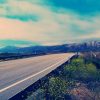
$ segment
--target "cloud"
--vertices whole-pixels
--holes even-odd
[[[22,21],[28,21],[29,20],[38,21],[38,16],[35,14],[34,9],[37,9],[31,2],[28,2],[24,0],[25,1],[21,0],[20,1],[18,0],[8,0],[8,2],[3,3],[5,4],[0,4],[0,16],[3,17],[14,19],[18,19]]]
[[[1,18],[0,21],[0,39],[15,39],[22,40],[20,39],[25,40],[35,41],[44,40],[42,39],[47,38],[45,37],[47,36],[42,33],[42,29],[38,29],[38,25],[35,24],[38,24],[30,21],[31,22],[22,22],[18,20],[14,20],[3,18]]]
[[[73,11],[68,11],[70,10],[66,8],[66,10],[62,7],[58,5],[59,6],[58,11],[59,12],[52,10],[56,8],[54,6],[49,4],[49,5],[43,2],[44,0],[43,1],[37,0],[14,0],[6,0],[8,1],[0,5],[0,40],[16,40],[21,41],[19,40],[28,41],[32,41],[32,42],[44,45],[48,45],[63,44],[70,42],[75,42],[83,40],[92,38],[96,38],[100,37],[100,27],[99,29],[100,23],[100,17],[99,13],[97,13],[93,16],[84,16]],[[16,41],[15,41],[15,42],[19,43]],[[11,43],[10,41],[9,44]]]

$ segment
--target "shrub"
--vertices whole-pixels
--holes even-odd
[[[97,70],[95,65],[91,63],[85,63],[83,59],[82,58],[78,58],[73,60],[72,59],[71,63],[64,68],[64,74],[68,80],[69,78],[72,79],[76,79],[84,81],[88,80],[86,81],[95,80],[97,76]]]
[[[49,79],[49,84],[48,88],[50,95],[56,99],[60,98],[64,98],[64,96],[66,93],[67,88],[67,84],[66,81],[58,77],[53,77]]]

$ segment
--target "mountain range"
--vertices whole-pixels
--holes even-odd
[[[4,60],[2,61],[7,60],[16,59],[28,57],[35,56],[43,55],[47,54],[60,53],[75,52],[88,52],[92,51],[97,52],[95,51],[100,52],[100,42],[98,41],[91,41],[93,42],[79,43],[65,44],[61,45],[51,46],[38,46],[22,47],[8,46],[1,48],[0,49],[0,59],[1,61]]]
[[[93,42],[79,43],[65,44],[61,45],[51,46],[37,46],[23,47],[8,46],[7,46],[0,49],[0,53],[15,53],[30,54],[34,54],[49,53],[53,53],[68,52],[78,52],[93,51],[100,51],[100,42],[98,41],[91,41]]]

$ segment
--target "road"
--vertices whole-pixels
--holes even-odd
[[[74,54],[69,53],[67,53],[62,54],[54,54],[42,56],[28,58],[16,60],[6,61],[4,62],[0,62],[0,100],[7,100],[23,90],[35,82],[39,79],[51,72],[51,71],[55,69],[62,64],[72,57]]]

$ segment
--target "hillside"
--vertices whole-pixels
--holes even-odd
[[[58,53],[74,52],[91,52],[89,51],[95,52],[99,52],[100,50],[100,42],[98,41],[94,41],[92,42],[81,43],[79,44],[80,43],[66,44],[62,45],[50,46],[36,46],[24,47],[20,47],[8,46],[0,49],[0,59],[2,60],[21,58],[29,57],[34,56],[47,54]]]

